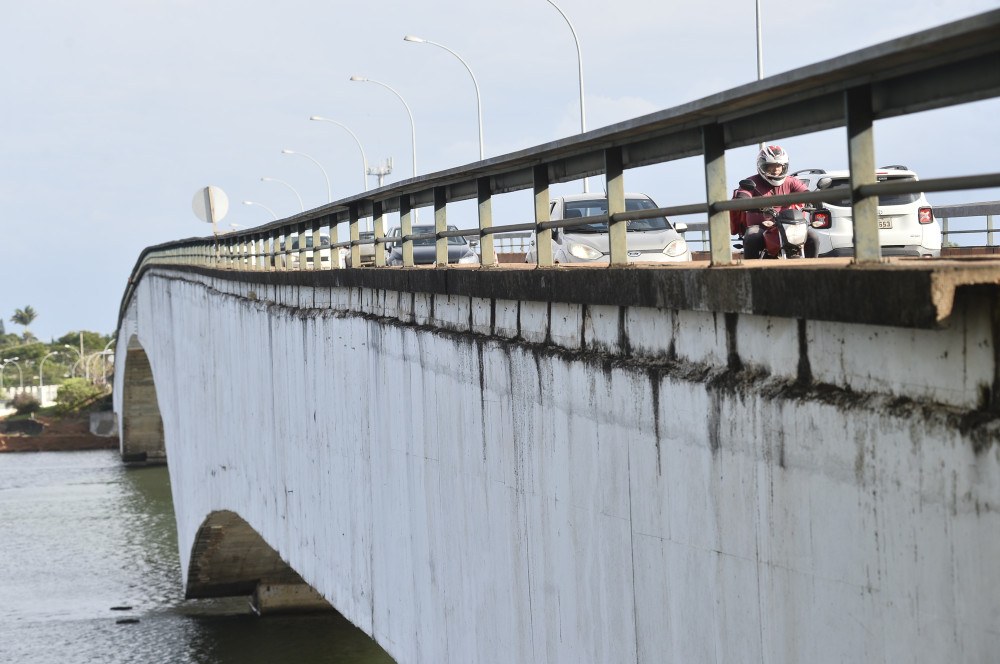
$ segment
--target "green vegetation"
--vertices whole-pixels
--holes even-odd
[[[0,374],[0,387],[6,388],[24,386],[25,388],[38,386],[41,372],[41,381],[45,386],[62,384],[69,378],[78,377],[103,389],[111,382],[113,351],[112,336],[84,330],[71,331],[48,343],[41,342],[27,328],[40,314],[31,306],[15,309],[10,321],[25,328],[22,334],[7,333],[0,318],[0,365],[4,365]]]
[[[105,387],[98,386],[83,378],[70,378],[62,383],[58,391],[56,399],[56,411],[61,414],[77,413],[84,409],[89,407],[106,395],[107,391]]]

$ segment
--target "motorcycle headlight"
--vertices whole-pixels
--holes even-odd
[[[688,249],[687,243],[684,239],[680,238],[671,242],[664,248],[663,253],[668,256],[672,257],[676,257],[684,255]]]
[[[807,229],[807,224],[794,224],[785,226],[785,231],[786,237],[789,243],[799,245],[806,241]]]
[[[594,248],[584,244],[577,244],[575,243],[570,246],[569,253],[575,257],[587,260],[595,260],[602,257],[602,253]]]
[[[470,253],[458,259],[458,264],[475,264],[479,263],[479,259],[476,254]]]

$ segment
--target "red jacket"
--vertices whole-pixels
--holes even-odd
[[[749,178],[755,185],[754,189],[738,189],[734,191],[733,199],[741,191],[746,191],[753,197],[766,197],[808,191],[808,186],[793,176],[787,176],[781,185],[774,186],[758,174]],[[764,218],[760,212],[752,211],[730,211],[730,218],[731,234],[742,237],[749,226],[759,225]],[[793,204],[785,206],[773,206],[778,213],[783,209],[802,209],[805,204]],[[770,207],[766,203],[762,202],[762,207]]]

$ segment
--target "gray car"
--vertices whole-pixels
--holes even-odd
[[[448,264],[478,264],[480,260],[474,249],[473,245],[464,237],[448,237]],[[433,238],[413,240],[413,252],[414,264],[434,264],[436,259],[436,243]],[[387,266],[403,265],[402,252],[402,242],[387,245],[391,248],[387,257]],[[412,235],[435,234],[435,229],[434,225],[412,225]],[[387,237],[392,238],[401,238],[401,229],[395,226]],[[446,230],[453,231],[458,230],[456,226],[449,225]]]

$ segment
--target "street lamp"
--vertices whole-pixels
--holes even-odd
[[[86,379],[89,381],[89,373],[87,372],[87,368],[84,363],[84,356],[82,352],[75,347],[64,343],[64,348],[71,350],[77,353],[79,357],[79,361],[78,362],[84,370]],[[82,347],[82,336],[81,338],[81,349]]]
[[[18,359],[20,358],[10,358],[4,361],[2,365],[0,365],[0,377],[2,377],[2,371],[8,364],[12,364],[18,369],[19,381],[19,388],[22,393],[23,391],[23,373],[19,364]]]
[[[477,106],[477,113],[479,133],[479,152],[480,160],[484,160],[484,149],[483,126],[481,100],[480,89],[476,78],[471,68],[466,61],[453,50],[439,43],[411,35],[406,35],[403,39],[408,42],[417,43],[425,43],[433,45],[443,49],[450,53],[454,56],[464,65],[471,77],[475,87]]]
[[[304,205],[301,197],[295,188],[285,181],[274,178],[264,176],[259,179],[265,182],[276,182],[281,184],[285,186],[290,189],[297,198],[299,202],[300,206],[300,211],[304,211]]]
[[[261,207],[269,212],[272,216],[274,220],[278,219],[277,215],[268,207],[260,203],[248,200],[241,201],[244,205],[257,206]]]
[[[3,387],[3,372],[8,364],[15,363],[20,358],[18,357],[4,359],[0,364],[0,389],[4,388]]]
[[[332,123],[341,127],[347,131],[354,139],[358,146],[363,160],[363,190],[367,191],[368,162],[362,145],[356,134],[349,128],[345,125],[335,120],[320,116],[314,115],[309,118],[312,121],[320,121]]]
[[[412,169],[413,178],[417,176],[415,126],[411,109],[401,95],[393,88],[379,81],[356,75],[352,75],[349,80],[359,82],[370,82],[381,86],[387,89],[395,95],[402,103],[408,114],[411,126]]]
[[[560,14],[565,20],[571,31],[576,47],[578,63],[579,94],[580,98],[580,115],[581,133],[586,133],[584,89],[582,54],[578,37],[575,28],[566,14],[553,0],[547,0]],[[583,180],[584,193],[589,193],[589,186],[586,176]]]
[[[328,203],[332,201],[332,192],[329,177],[324,167],[314,158],[308,154],[287,149],[282,149],[282,154],[296,154],[304,157],[310,160],[318,166],[322,172],[327,185],[328,195]]]
[[[39,367],[39,403],[43,403],[44,401],[43,389],[44,385],[43,380],[43,370],[44,362],[51,356],[59,354],[62,351],[53,351],[45,355],[40,362]]]
[[[762,30],[761,11],[761,0],[755,0],[755,7],[756,31],[757,81],[762,80],[764,75],[763,64]],[[759,143],[759,149],[763,151],[764,145],[763,141]]]

